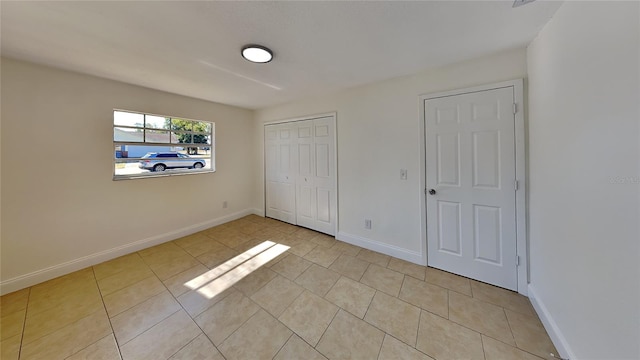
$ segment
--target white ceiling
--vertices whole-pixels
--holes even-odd
[[[501,1],[345,2],[296,1],[286,2],[138,1],[1,2],[1,56],[30,61],[207,100],[255,109],[403,75],[508,49],[526,46],[560,6],[560,2],[537,1],[522,7],[512,8],[512,0]],[[251,64],[240,56],[241,46],[250,43],[262,44],[273,50],[276,58],[269,64]]]

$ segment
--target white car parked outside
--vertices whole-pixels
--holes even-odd
[[[187,155],[176,152],[161,152],[157,153],[151,152],[144,155],[138,165],[139,168],[149,170],[156,172],[174,168],[189,168],[200,169],[205,166],[205,160],[203,159],[192,158]]]

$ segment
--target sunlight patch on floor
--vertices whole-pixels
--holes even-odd
[[[288,250],[290,247],[282,244],[278,244],[271,241],[265,241],[203,274],[184,283],[185,286],[193,290],[210,299],[216,296],[226,290],[245,277],[262,266]]]

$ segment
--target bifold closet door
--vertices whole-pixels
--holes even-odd
[[[336,172],[335,155],[335,118],[331,116],[317,119],[291,122],[265,126],[265,164],[266,216],[332,235],[335,235],[337,216]]]
[[[296,225],[296,198],[295,194],[296,172],[294,168],[296,164],[295,133],[295,126],[291,123],[286,123],[265,127],[265,143],[266,165],[265,169],[266,205],[266,216]]]
[[[335,236],[337,216],[336,168],[335,155],[335,117],[326,117],[313,120],[313,177],[314,215],[315,217],[312,229]]]
[[[296,122],[297,128],[297,146],[298,172],[296,180],[296,220],[298,225],[313,229],[315,229],[315,223],[317,215],[316,207],[315,172],[314,124],[311,119],[306,121],[300,121]]]

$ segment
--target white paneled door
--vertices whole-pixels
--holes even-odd
[[[337,217],[336,211],[337,207],[335,149],[335,116],[288,122],[265,126],[265,164],[266,216],[329,234],[335,235]]]
[[[331,117],[320,118],[313,120],[313,132],[314,136],[313,151],[313,155],[314,159],[313,163],[314,175],[313,180],[314,202],[314,225],[309,227],[318,231],[333,235],[335,235],[335,227],[337,219],[336,202],[337,204],[336,185],[335,142],[335,118]]]
[[[516,193],[515,122],[514,92],[512,86],[498,89],[473,92],[465,94],[428,99],[424,101],[426,140],[426,190],[428,253],[428,265],[512,290],[517,290]]]
[[[313,228],[315,224],[315,205],[317,201],[315,194],[315,177],[314,173],[315,165],[314,147],[313,120],[299,121],[295,123],[297,135],[297,151],[298,167],[296,185],[296,223],[304,227]]]
[[[295,129],[282,126],[273,126],[265,130],[265,144],[266,162],[271,165],[266,168],[265,174],[266,184],[266,215],[279,220],[290,223],[295,223],[296,211],[295,197],[296,177],[295,167],[296,159],[296,150],[292,141]]]

